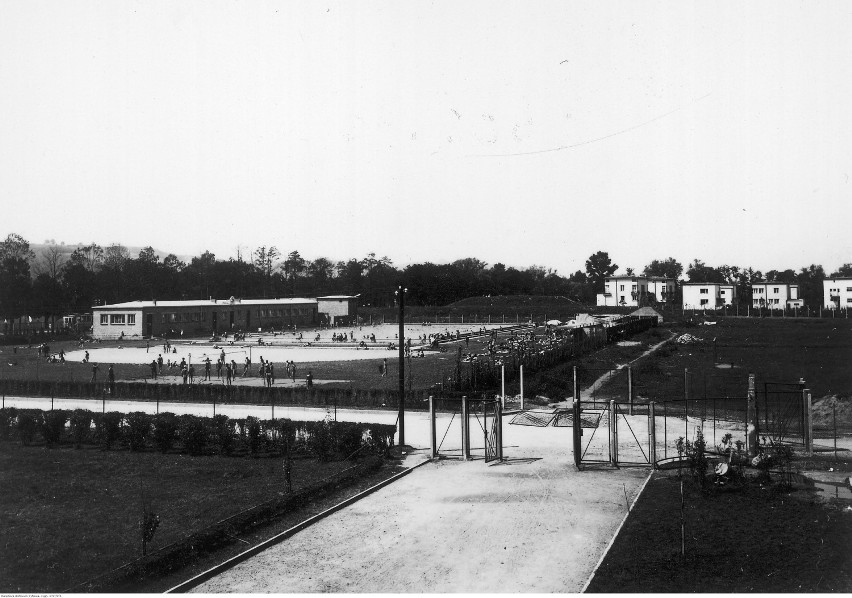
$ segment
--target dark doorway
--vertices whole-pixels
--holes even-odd
[[[146,314],[146,334],[149,338],[153,336],[153,314]]]

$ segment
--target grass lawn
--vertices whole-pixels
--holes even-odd
[[[671,344],[634,366],[634,391],[636,395],[658,401],[684,398],[684,368],[688,368],[690,397],[716,396],[746,396],[748,373],[755,373],[758,386],[765,381],[794,383],[803,377],[815,400],[830,395],[845,397],[852,395],[852,320],[774,318],[770,319],[720,318],[714,326],[687,326],[672,323],[671,329],[679,334],[687,333],[702,340],[702,344]],[[602,389],[602,394],[619,392],[626,396],[625,381],[620,378]]]
[[[141,542],[138,527],[144,499],[160,518],[160,525],[149,548],[149,553],[240,511],[273,498],[285,490],[281,458],[200,456],[119,450],[27,447],[10,442],[0,442],[0,528],[4,529],[0,553],[0,592],[59,592],[107,572],[141,556]],[[351,462],[320,463],[313,459],[295,459],[293,466],[293,491],[352,466]]]
[[[846,508],[852,501],[826,502],[813,490],[782,491],[775,487],[765,489],[754,483],[739,491],[702,493],[688,483],[684,483],[686,556],[681,556],[680,487],[676,471],[656,472],[643,492],[587,590],[598,593],[648,592],[661,593],[712,592],[716,593],[753,592],[852,592],[852,511]]]

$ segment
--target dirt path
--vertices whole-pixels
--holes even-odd
[[[281,593],[318,592],[579,592],[626,512],[626,497],[632,500],[649,472],[645,469],[576,472],[573,466],[569,428],[534,428],[506,425],[503,432],[507,462],[488,466],[481,459],[468,462],[446,460],[425,465],[409,475],[196,588],[197,592]]]

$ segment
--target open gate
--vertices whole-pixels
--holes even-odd
[[[499,399],[470,398],[466,397],[450,398],[430,397],[430,424],[431,430],[432,458],[445,457],[459,457],[466,460],[473,458],[471,453],[483,450],[486,463],[502,460],[503,456],[502,443],[502,408]],[[483,447],[477,446],[479,437],[483,438]]]
[[[486,463],[502,459],[502,423],[501,403],[497,400],[483,402],[483,412],[482,431],[484,435],[485,457]]]
[[[576,466],[609,464],[615,466],[649,466],[652,462],[653,428],[648,407],[643,405],[640,413],[637,405],[622,404],[612,401],[596,404],[577,401],[574,406],[574,457]]]

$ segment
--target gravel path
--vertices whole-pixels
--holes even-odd
[[[626,496],[632,500],[649,472],[645,469],[577,472],[573,466],[569,428],[535,428],[505,425],[504,436],[506,463],[487,465],[480,459],[468,462],[445,460],[424,465],[409,475],[197,587],[194,591],[206,593],[393,592],[579,592],[626,513]]]

